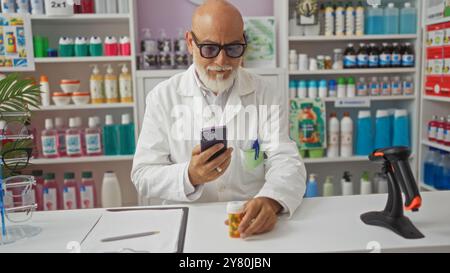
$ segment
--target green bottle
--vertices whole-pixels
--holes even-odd
[[[125,114],[123,115],[122,116],[122,123],[119,127],[119,154],[122,155],[134,155],[135,151],[135,128],[134,123],[131,122],[131,119],[129,114]]]
[[[110,115],[106,115],[105,125],[103,129],[103,133],[104,153],[105,155],[110,156],[118,155],[120,154],[119,139],[119,126],[115,125],[113,121],[113,117]]]

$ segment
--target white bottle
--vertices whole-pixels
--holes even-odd
[[[354,194],[353,187],[353,182],[352,182],[350,173],[346,171],[343,176],[342,180],[341,181],[342,195],[345,196],[350,196]]]
[[[340,98],[345,98],[346,96],[346,87],[345,80],[340,80],[342,81],[338,81],[337,93],[337,97]]]
[[[119,14],[128,14],[129,12],[129,1],[127,0],[118,0],[118,10]]]
[[[120,185],[116,175],[113,171],[110,171],[105,173],[102,184],[102,189],[101,193],[102,199],[102,207],[105,208],[110,208],[121,207],[122,205],[122,199]]]
[[[98,14],[106,14],[107,12],[107,1],[109,0],[95,0],[95,12]]]
[[[18,7],[17,12],[20,13],[29,13],[29,0],[17,0],[17,9]]]
[[[355,35],[355,9],[352,5],[352,3],[349,3],[347,7],[345,12],[346,24],[346,29],[345,31],[347,36],[351,36]]]
[[[14,0],[2,0],[1,3],[2,4],[1,8],[1,12],[4,13],[14,13],[16,12],[15,8],[15,4],[16,4]]]
[[[308,91],[307,89],[307,85],[306,81],[300,81],[300,82],[297,88],[297,98],[299,98],[303,99],[307,98]]]
[[[118,5],[117,0],[107,0],[107,6],[106,4],[107,13],[110,14],[117,14],[118,12]]]
[[[344,36],[345,34],[345,9],[343,5],[344,4],[339,4],[336,9],[336,28],[335,33],[336,31],[336,36]]]
[[[327,81],[325,80],[321,80],[319,83],[319,98],[326,98],[328,93]]]
[[[356,9],[356,28],[355,33],[357,36],[361,36],[364,35],[365,31],[365,9],[361,1],[360,1]]]
[[[44,0],[31,0],[31,4],[32,12],[33,15],[41,15],[45,14],[44,5]]]
[[[373,179],[375,180],[376,179],[377,183],[376,181],[377,193],[379,194],[383,194],[388,193],[388,184],[387,177],[384,175],[380,173],[375,176],[377,177]]]
[[[45,107],[50,106],[50,89],[48,79],[46,76],[41,76],[40,81],[40,87],[41,95],[40,93],[41,99],[41,105]]]
[[[370,180],[369,179],[369,174],[368,172],[364,172],[362,177],[361,178],[361,184],[360,189],[361,195],[367,195],[372,194],[372,184]]]
[[[335,31],[335,11],[332,5],[331,4],[327,4],[325,11],[325,36],[333,36]]]
[[[356,87],[355,82],[353,78],[349,78],[347,82],[346,91],[346,95],[348,98],[352,98],[356,96]]]
[[[310,83],[308,89],[308,98],[313,99],[317,98],[318,96],[318,89],[317,82],[315,81],[310,81]]]
[[[344,112],[344,117],[341,121],[341,126],[340,130],[341,136],[341,140],[340,147],[341,157],[349,157],[353,156],[353,121],[350,116],[350,115],[347,111],[345,114]]]
[[[331,158],[335,158],[339,157],[339,141],[340,123],[337,117],[336,113],[332,113],[328,124],[329,129],[328,130],[328,138],[329,136],[328,142],[327,157]]]

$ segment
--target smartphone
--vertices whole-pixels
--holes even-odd
[[[226,126],[221,126],[219,127],[214,127],[202,129],[201,134],[201,152],[203,152],[207,150],[213,146],[222,143],[225,147],[219,151],[215,154],[209,158],[208,162],[213,160],[222,154],[227,150]]]

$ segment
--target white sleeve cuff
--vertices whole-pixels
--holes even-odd
[[[187,199],[192,202],[200,198],[203,192],[204,185],[199,185],[194,187],[190,181],[188,172],[189,166],[189,161],[186,165],[183,176],[183,183],[184,193]]]

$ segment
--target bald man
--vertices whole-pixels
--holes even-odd
[[[239,230],[242,237],[269,232],[276,226],[278,213],[286,213],[292,215],[300,204],[305,191],[306,171],[297,150],[296,144],[289,139],[287,117],[279,89],[241,67],[243,56],[247,47],[242,16],[236,7],[223,0],[209,0],[197,9],[193,15],[191,31],[186,32],[185,38],[194,63],[188,70],[161,83],[150,92],[146,100],[147,107],[133,165],[132,180],[141,196],[149,198],[161,198],[167,203],[245,201],[244,214]],[[226,133],[219,143],[208,148],[199,146],[203,130],[213,128],[212,132]]]

